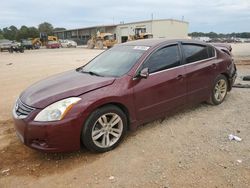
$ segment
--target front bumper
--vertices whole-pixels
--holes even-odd
[[[46,152],[69,152],[79,150],[81,146],[80,141],[81,130],[83,123],[83,119],[79,117],[70,117],[66,119],[60,121],[50,122],[35,122],[28,118],[22,119],[18,119],[13,113],[14,117],[14,123],[17,135],[20,140],[27,146],[34,149]]]

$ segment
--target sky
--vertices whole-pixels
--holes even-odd
[[[23,25],[30,26],[36,26],[45,21],[50,23],[55,27],[62,27],[69,29],[100,25],[118,24],[122,21],[126,23],[151,19],[153,14],[153,19],[174,19],[183,20],[189,22],[189,32],[214,32],[221,33],[244,32],[250,32],[250,0],[191,0],[187,1],[179,0],[103,0],[51,0],[47,1],[29,0],[3,0],[0,5],[0,28],[8,27],[14,25],[19,28]]]

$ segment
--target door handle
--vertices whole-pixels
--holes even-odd
[[[175,78],[178,80],[181,80],[185,77],[183,75],[179,75]]]
[[[214,63],[211,65],[213,69],[216,69],[217,68],[217,64]]]

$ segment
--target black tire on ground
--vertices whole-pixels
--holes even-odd
[[[12,47],[8,49],[9,53],[13,53],[14,51]]]
[[[81,140],[83,144],[84,144],[86,148],[92,151],[101,153],[102,152],[106,152],[111,150],[118,146],[118,145],[122,140],[127,130],[128,122],[127,123],[127,118],[123,111],[121,109],[114,105],[108,105],[97,109],[93,112],[91,114],[87,119],[83,127],[81,135]],[[101,147],[97,145],[94,141],[92,137],[92,132],[96,129],[94,129],[97,125],[103,128],[98,122],[98,119],[107,114],[111,114],[111,113],[119,116],[122,122],[122,126],[120,127],[122,131],[121,132],[119,139],[110,146],[106,147]],[[103,140],[104,135],[100,137],[100,140]],[[110,142],[112,142],[112,138],[111,137]],[[108,120],[111,122],[111,119]],[[113,136],[110,134],[109,134],[109,135]]]
[[[88,50],[89,49],[93,49],[94,47],[95,46],[93,41],[92,40],[88,40],[87,45]]]
[[[243,79],[243,81],[250,81],[250,76],[244,76]]]
[[[103,49],[104,46],[102,41],[100,40],[99,39],[96,43],[96,47],[99,49]]]
[[[225,99],[228,91],[228,80],[225,75],[220,74],[220,75],[216,77],[212,90],[210,98],[207,102],[212,105],[218,105],[222,103]],[[224,93],[220,92],[219,96],[217,91],[218,91],[217,87],[220,86],[221,84],[221,88],[224,88]]]

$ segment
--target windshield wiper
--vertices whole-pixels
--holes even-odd
[[[91,71],[87,72],[92,75],[103,77],[103,76],[95,72]]]
[[[85,73],[96,76],[103,77],[103,76],[95,72],[91,71],[85,71],[81,70],[82,73]]]

